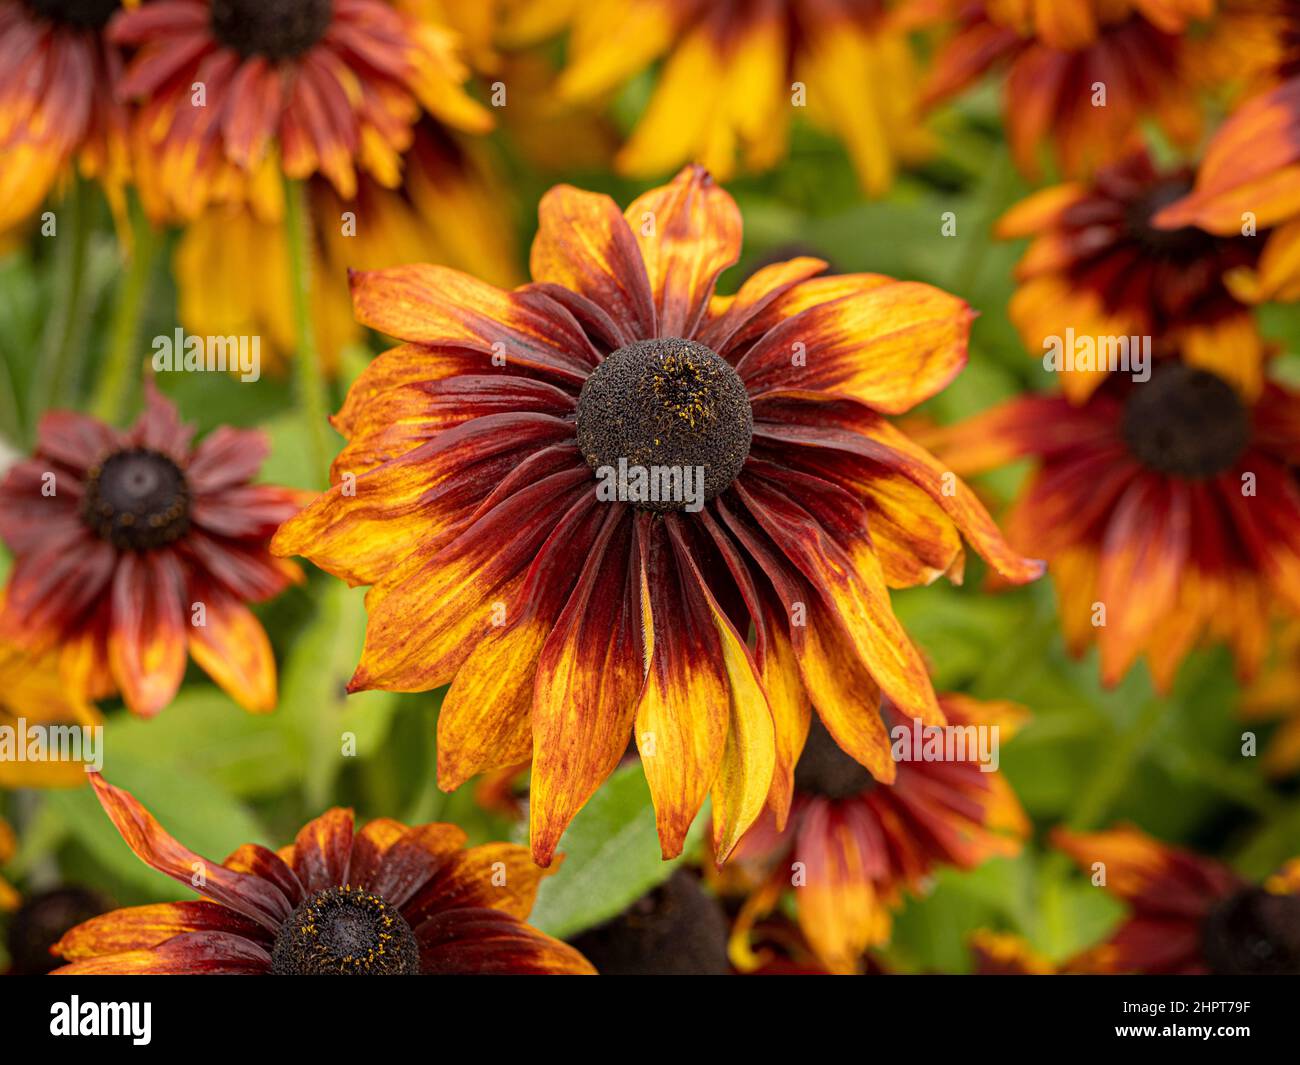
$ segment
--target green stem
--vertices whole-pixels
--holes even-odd
[[[79,318],[84,312],[82,301],[86,282],[87,254],[91,221],[87,185],[78,177],[74,177],[60,218],[55,221],[69,237],[70,242],[59,245],[58,279],[54,312],[49,320],[43,344],[43,358],[32,382],[32,406],[30,418],[33,425],[43,412],[70,399],[71,369]]]
[[[1133,724],[1119,736],[1117,745],[1103,772],[1095,773],[1075,805],[1075,812],[1070,821],[1071,827],[1077,831],[1092,830],[1103,824],[1111,806],[1125,786],[1145,751],[1152,737],[1173,705],[1171,699],[1153,698],[1142,709]]]
[[[137,378],[135,353],[146,301],[151,291],[151,284],[160,244],[160,235],[155,232],[135,198],[129,203],[132,239],[129,268],[118,295],[110,328],[110,345],[97,382],[92,404],[92,412],[102,420],[115,425],[129,412]]]
[[[289,259],[297,350],[295,360],[295,382],[300,410],[304,421],[308,440],[311,484],[316,487],[324,487],[331,453],[327,423],[328,401],[326,387],[316,343],[310,303],[311,285],[311,265],[305,204],[304,184],[286,177],[284,220]]]

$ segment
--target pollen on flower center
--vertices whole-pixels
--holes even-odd
[[[588,463],[597,471],[620,469],[620,459],[627,469],[691,471],[703,470],[703,501],[714,498],[731,484],[749,456],[754,418],[746,390],[734,368],[707,347],[693,341],[677,338],[638,341],[612,352],[585,382],[578,401],[577,442]],[[668,498],[651,501],[633,500],[646,509],[660,511],[683,509],[691,500]]]
[[[1135,459],[1156,472],[1187,478],[1207,478],[1231,468],[1245,451],[1251,437],[1248,411],[1233,387],[1213,373],[1181,364],[1160,368],[1149,381],[1135,385],[1125,405],[1122,421],[1122,435]]]
[[[180,538],[189,529],[190,491],[184,473],[169,457],[147,448],[134,448],[112,454],[88,472],[82,504],[82,518],[97,535],[122,549],[145,550],[163,546]]]
[[[842,750],[814,713],[805,747],[795,769],[795,790],[832,799],[843,799],[863,793],[874,786],[874,780],[869,771]]]
[[[245,57],[259,56],[272,60],[290,59],[305,53],[321,40],[330,25],[333,14],[333,0],[213,0],[211,10],[211,25],[216,38]]]
[[[1127,227],[1131,236],[1149,252],[1160,256],[1182,260],[1199,258],[1213,250],[1215,237],[1194,225],[1175,229],[1163,229],[1153,225],[1152,218],[1166,207],[1183,198],[1193,188],[1190,180],[1175,178],[1160,183],[1129,205],[1127,212]]]
[[[1272,894],[1260,888],[1251,888],[1228,898],[1211,911],[1202,927],[1204,953],[1212,972],[1223,975],[1300,975],[1300,896]]]
[[[96,30],[102,29],[120,6],[119,0],[24,0],[27,5],[36,15],[74,28]]]
[[[276,975],[419,975],[419,946],[408,923],[397,910],[375,894],[349,886],[338,886],[317,892],[300,905],[280,928],[273,946],[271,972]]]

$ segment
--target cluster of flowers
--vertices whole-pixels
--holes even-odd
[[[964,867],[1017,850],[1031,826],[1003,778],[971,762],[899,762],[890,743],[895,722],[1015,729],[1022,708],[935,693],[927,664],[892,610],[891,591],[963,576],[967,545],[1010,584],[1052,572],[1071,649],[1099,643],[1103,680],[1115,684],[1143,655],[1163,691],[1197,642],[1227,641],[1248,677],[1261,666],[1279,613],[1300,611],[1300,404],[1271,374],[1254,307],[1300,297],[1300,4],[1283,0],[929,0],[893,5],[877,0],[617,0],[443,6],[410,0],[0,0],[0,228],[23,225],[72,166],[100,182],[121,217],[131,196],[154,224],[184,226],[176,257],[180,317],[194,333],[265,332],[286,356],[297,349],[281,176],[308,185],[316,281],[311,300],[327,373],[362,325],[402,342],[366,365],[331,424],[347,439],[319,496],[253,483],[267,448],[259,433],[221,428],[196,445],[174,406],[150,386],[144,414],[130,431],[65,411],[44,416],[35,454],[11,467],[0,489],[0,534],[14,557],[0,622],[16,676],[58,676],[58,702],[37,695],[46,716],[93,720],[92,702],[118,694],[135,714],[156,715],[178,692],[189,656],[247,710],[273,711],[277,682],[271,643],[250,609],[303,577],[293,555],[369,592],[367,641],[349,690],[426,691],[450,684],[437,724],[438,785],[528,770],[529,850],[503,844],[466,850],[458,828],[324,814],[279,853],[249,844],[218,865],[189,853],[128,794],[94,778],[108,816],[143,861],[187,883],[201,861],[207,901],[118,910],[75,927],[56,946],[70,972],[589,971],[584,956],[523,923],[567,825],[635,745],[649,783],[664,858],[679,856],[706,798],[711,798],[712,894],[740,899],[723,962],[861,972],[901,899],[944,863]],[[994,69],[1006,70],[1006,121],[1015,160],[1033,178],[1048,148],[1066,183],[1037,192],[998,223],[1002,237],[1032,237],[1009,314],[1032,352],[1060,334],[1150,337],[1155,366],[1144,381],[1094,365],[1067,371],[1059,395],[1026,395],[960,426],[910,431],[891,421],[941,392],[965,366],[972,311],[962,300],[926,284],[836,273],[809,256],[759,268],[729,297],[714,288],[741,255],[741,212],[715,179],[779,162],[797,109],[842,141],[868,194],[929,149],[922,113]],[[681,171],[622,210],[608,197],[560,185],[542,197],[527,284],[515,282],[508,193],[475,139],[502,118],[535,153],[601,151],[608,134],[596,104],[660,57],[659,83],[613,165],[631,177]],[[1089,964],[1127,970],[1248,967],[1257,956],[1232,937],[1286,923],[1269,906],[1299,885],[1288,873],[1255,890],[1218,871],[1199,880],[1214,933],[1188,932],[1201,950],[1144,949],[1143,909]],[[597,496],[595,471],[621,461],[705,470],[701,507],[641,506]],[[1028,456],[1039,464],[1002,533],[960,476]],[[1137,871],[1115,884],[1131,897],[1187,864],[1124,835],[1061,838],[1080,856],[1113,846]],[[1186,147],[1228,106],[1197,167],[1164,168],[1142,145],[1149,119]],[[564,34],[568,48],[559,70],[527,46]],[[465,90],[472,71],[504,97],[498,113]],[[31,715],[18,683],[1,693],[9,713]],[[799,947],[778,915],[796,897]],[[915,35],[935,46],[927,72],[915,57]]]

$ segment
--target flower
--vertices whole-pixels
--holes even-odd
[[[695,159],[724,181],[739,163],[746,169],[768,169],[785,155],[792,113],[806,106],[809,118],[844,142],[864,189],[873,195],[887,191],[899,163],[924,157],[931,144],[918,119],[915,61],[907,37],[894,22],[884,0],[752,0],[724,5],[697,0],[608,0],[599,4],[557,4],[552,0],[525,0],[512,11],[503,32],[508,44],[530,41],[569,26],[568,63],[555,88],[559,101],[572,104],[598,100],[662,56],[666,57],[658,84],[641,120],[615,161],[620,171],[631,176],[652,177]]]
[[[1189,21],[1209,15],[1209,0],[1073,0],[1070,4],[1047,0],[953,0],[946,6],[960,19],[956,32],[939,53],[924,90],[924,100],[932,104],[963,91],[992,68],[1006,66],[1005,105],[1008,138],[1017,166],[1031,178],[1040,175],[1040,150],[1050,142],[1057,165],[1066,176],[1081,176],[1128,153],[1143,121],[1154,118],[1177,143],[1193,145],[1200,130],[1194,41],[1186,31]]]
[[[1145,383],[1112,373],[1081,407],[1053,394],[1020,396],[937,434],[932,443],[958,474],[991,469],[1021,457],[1034,457],[1037,466],[1006,519],[1010,541],[1047,558],[1054,577],[1067,646],[1078,655],[1094,642],[1100,646],[1102,682],[1115,685],[1139,657],[1145,656],[1158,689],[1168,693],[1183,657],[1201,640],[1229,643],[1243,678],[1254,674],[1268,644],[1270,609],[1276,605],[1300,611],[1300,491],[1288,467],[1300,456],[1300,412],[1294,394],[1269,381],[1253,401],[1212,371],[1164,359]]]
[[[322,174],[346,200],[356,195],[358,168],[389,188],[400,183],[400,155],[408,148],[422,108],[452,127],[481,132],[491,127],[491,115],[460,88],[468,72],[458,54],[455,34],[381,0],[158,0],[117,16],[108,30],[111,41],[136,48],[119,87],[121,96],[141,102],[137,122],[144,170],[142,190],[152,215],[194,218],[211,201],[239,201],[263,189],[267,170],[278,166],[290,179]]]
[[[1300,300],[1300,134],[1300,5],[1291,0],[1253,0],[1257,24],[1262,20],[1268,32],[1248,38],[1267,59],[1267,88],[1237,107],[1206,147],[1194,186],[1183,199],[1170,204],[1155,218],[1156,224],[1175,229],[1194,225],[1221,235],[1238,234],[1247,222],[1261,228],[1276,226],[1261,257],[1257,271],[1240,282],[1241,294],[1255,300]]]
[[[1259,886],[1249,883],[1221,863],[1162,843],[1129,825],[1102,832],[1080,834],[1057,829],[1052,841],[1095,878],[1104,869],[1106,891],[1129,904],[1131,914],[1105,942],[1066,964],[1071,971],[1151,974],[1300,975],[1300,859],[1294,860]]]
[[[267,635],[245,603],[266,601],[302,576],[297,566],[272,557],[266,548],[274,528],[297,510],[301,494],[289,489],[250,483],[269,447],[262,433],[221,427],[193,446],[193,427],[180,423],[177,408],[148,383],[146,411],[127,433],[75,412],[52,412],[41,418],[35,455],[13,466],[0,486],[0,536],[15,556],[0,624],[0,638],[39,652],[58,647],[60,678],[74,697],[100,698],[119,690],[132,712],[152,716],[170,702],[182,681],[188,653],[232,698],[251,711],[269,711],[276,703],[276,669]]]
[[[21,742],[16,738],[28,729],[64,726],[93,727],[101,723],[100,715],[83,697],[66,689],[59,675],[57,655],[49,652],[34,656],[13,645],[0,645],[0,729],[11,729],[15,745]],[[29,760],[0,748],[0,788],[77,787],[85,783],[84,760]]]
[[[889,940],[892,910],[899,904],[902,889],[920,891],[938,866],[972,868],[993,856],[1017,854],[1030,823],[1005,779],[996,772],[985,772],[976,760],[901,761],[893,785],[877,785],[861,766],[844,754],[824,728],[814,720],[795,773],[794,799],[787,828],[780,832],[769,812],[749,831],[717,878],[724,893],[748,895],[733,928],[730,951],[735,964],[746,971],[762,967],[766,957],[751,948],[752,928],[782,902],[790,888],[799,927],[820,964],[833,973],[860,973],[868,949]],[[954,728],[995,727],[1006,738],[1019,727],[1026,711],[1011,703],[982,703],[960,694],[944,694],[939,703]],[[909,726],[891,706],[882,711],[892,730]]]
[[[660,884],[634,902],[617,916],[572,938],[571,943],[603,975],[730,975],[727,951],[728,919],[719,901],[702,886],[698,873],[681,866]]]
[[[388,189],[364,174],[359,177],[355,199],[342,200],[328,182],[318,176],[310,181],[312,311],[323,368],[333,376],[343,349],[360,338],[361,330],[352,317],[346,283],[347,267],[371,268],[414,260],[433,261],[475,272],[498,284],[517,280],[516,249],[505,210],[510,200],[498,177],[475,152],[453,140],[444,130],[427,120],[416,127],[415,140],[405,156],[401,188]],[[282,202],[254,202],[214,205],[184,228],[174,260],[180,322],[192,336],[223,338],[233,335],[263,336],[263,369],[280,373],[298,345],[292,310],[289,250],[282,219]]]
[[[764,268],[729,298],[714,296],[716,277],[740,255],[741,219],[734,203],[700,167],[688,167],[668,186],[647,192],[622,213],[609,198],[560,185],[542,199],[530,284],[507,293],[446,268],[415,266],[352,275],[354,303],[361,322],[407,343],[377,358],[357,380],[334,423],[350,442],[334,462],[331,489],[280,529],[272,546],[369,589],[367,641],[350,689],[421,691],[451,682],[438,719],[439,785],[449,791],[480,772],[533,760],[529,801],[533,855],[545,865],[570,819],[618,763],[634,731],[650,786],[665,857],[680,853],[688,826],[712,789],[717,852],[725,856],[771,797],[783,821],[809,700],[843,748],[886,781],[894,776],[887,735],[872,707],[879,689],[912,716],[942,721],[923,662],[889,606],[888,590],[962,573],[961,532],[1009,580],[1031,580],[1041,569],[1011,552],[973,494],[885,419],[940,391],[964,365],[970,312],[963,302],[927,286],[863,274],[814,279],[825,264],[807,258]]]
[[[31,215],[74,161],[84,175],[101,180],[115,207],[123,207],[122,190],[129,172],[128,116],[112,91],[122,75],[120,53],[104,37],[104,27],[121,5],[115,0],[0,0],[0,147],[5,163],[0,169],[0,232]]]
[[[1031,353],[1043,352],[1048,339],[1065,337],[1068,329],[1099,344],[1107,337],[1156,338],[1162,349],[1155,354],[1181,353],[1187,362],[1235,379],[1249,395],[1262,387],[1263,345],[1248,305],[1233,297],[1226,280],[1234,272],[1254,265],[1260,241],[1240,235],[1215,236],[1193,226],[1171,231],[1152,225],[1152,216],[1191,187],[1189,170],[1158,171],[1144,151],[1104,168],[1090,181],[1042,189],[1009,211],[997,225],[999,237],[1034,239],[1017,269],[1018,288],[1008,311]],[[1085,400],[1107,375],[1105,353],[1087,369],[1066,365],[1061,382],[1067,398]]]
[[[355,832],[353,811],[334,808],[302,827],[293,844],[277,851],[246,843],[220,864],[204,859],[170,836],[134,797],[93,774],[91,779],[101,804],[127,844],[147,865],[197,890],[205,899],[118,909],[71,929],[53,949],[68,962],[55,974],[276,974],[280,975],[587,974],[593,971],[580,953],[525,924],[544,872],[528,860],[526,848],[502,842],[465,849],[466,834],[455,825],[434,823],[409,828],[387,817],[374,820]]]

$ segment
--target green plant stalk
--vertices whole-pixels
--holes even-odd
[[[91,408],[95,416],[115,425],[129,413],[137,379],[135,352],[146,302],[152,291],[152,281],[162,236],[155,232],[137,201],[133,197],[128,206],[131,225],[132,244],[129,268],[117,297],[110,329],[110,345],[97,382]]]
[[[29,421],[33,427],[43,412],[70,399],[71,364],[77,331],[77,319],[83,312],[82,303],[86,280],[90,223],[87,184],[75,175],[65,200],[65,208],[56,220],[70,236],[70,243],[60,246],[54,312],[51,316],[44,339],[40,366],[32,381]]]
[[[310,305],[311,283],[311,266],[305,205],[305,187],[302,182],[286,178],[284,184],[285,197],[284,220],[289,259],[296,344],[294,380],[300,412],[303,418],[308,441],[311,483],[315,487],[324,488],[331,455],[327,416],[329,405],[326,385],[320,363]]]

